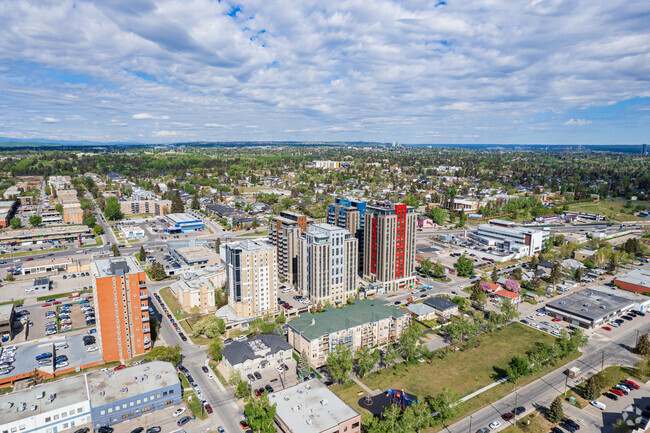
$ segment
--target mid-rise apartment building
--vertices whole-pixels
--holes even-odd
[[[339,197],[335,199],[335,203],[330,205],[328,216],[328,223],[348,230],[354,237],[358,239],[358,247],[359,269],[363,270],[364,242],[364,227],[365,213],[367,204],[365,201],[361,201],[351,198]]]
[[[381,283],[384,291],[393,291],[414,286],[416,281],[415,272],[415,242],[417,215],[412,207],[399,203],[384,201],[367,205],[365,216],[364,239],[364,255],[363,276],[367,281]]]
[[[288,341],[298,353],[305,352],[312,366],[319,367],[326,364],[327,356],[339,343],[347,346],[353,353],[361,348],[382,346],[397,341],[410,324],[411,314],[396,307],[374,300],[356,301],[353,305],[340,308],[328,308],[323,312],[316,314],[304,314],[299,317],[288,322]]]
[[[128,200],[120,202],[121,214],[126,215],[151,214],[155,216],[162,216],[168,213],[171,209],[171,200]]]
[[[267,242],[260,240],[247,240],[239,242],[226,244],[223,246],[227,270],[227,281],[229,308],[239,318],[252,318],[275,313],[277,306],[277,289],[279,284],[277,267],[276,250],[274,246]]]
[[[299,240],[298,269],[297,288],[304,296],[308,296],[312,301],[325,303],[329,301],[334,304],[344,303],[350,296],[356,296],[357,264],[357,248],[358,240],[352,236],[348,230],[328,224],[311,224],[308,229]]]
[[[313,220],[305,215],[290,211],[282,211],[278,217],[273,218],[270,222],[268,239],[271,244],[276,247],[277,253],[278,268],[279,276],[283,278],[290,284],[294,284],[297,278],[298,266],[297,262],[298,248],[298,240],[302,233]]]
[[[151,348],[148,295],[146,285],[146,275],[132,256],[96,260],[90,264],[94,279],[94,296],[99,342],[102,348],[104,360],[108,362],[118,360],[123,361],[145,353]]]
[[[182,276],[177,282],[171,284],[170,288],[175,295],[179,303],[185,311],[192,311],[197,308],[200,313],[205,314],[216,310],[215,295],[215,287],[205,278],[201,277],[197,277],[191,274],[187,274]]]

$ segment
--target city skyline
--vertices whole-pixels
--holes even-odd
[[[650,126],[650,89],[648,85],[650,33],[643,17],[650,13],[650,5],[643,2],[532,1],[515,9],[507,2],[349,2],[345,4],[318,3],[213,2],[198,0],[180,3],[163,1],[85,2],[16,2],[0,4],[0,20],[5,30],[0,37],[0,136],[18,139],[85,140],[100,142],[165,143],[195,141],[368,141],[434,144],[480,143],[501,144],[645,144]]]

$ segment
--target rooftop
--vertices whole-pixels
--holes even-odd
[[[583,318],[595,321],[614,312],[624,308],[633,306],[633,302],[627,299],[611,294],[607,294],[597,290],[586,289],[547,303],[547,307],[556,309],[570,313]]]
[[[168,362],[154,361],[116,371],[96,371],[86,374],[92,407],[96,407],[129,397],[142,394],[179,383],[179,379],[172,364]]]
[[[353,305],[336,308],[331,307],[320,313],[314,314],[305,314],[289,322],[288,326],[292,328],[309,340],[315,340],[327,334],[338,332],[342,330],[356,327],[367,323],[371,323],[388,318],[396,318],[409,314],[394,306],[385,305],[378,301],[366,300],[368,301],[357,301]]]
[[[67,235],[90,232],[90,228],[87,226],[73,225],[75,226],[64,226],[18,230],[14,230],[6,232],[0,233],[0,240],[14,240],[18,238],[24,238],[44,236],[49,237],[59,235]]]
[[[292,346],[280,336],[270,334],[268,335],[260,335],[252,339],[244,341],[234,341],[223,348],[222,353],[223,357],[232,365],[236,365],[246,361],[255,359],[264,356],[268,353],[276,353],[280,351],[292,350]]]
[[[270,394],[269,400],[271,404],[277,404],[276,415],[292,432],[309,433],[319,433],[327,431],[331,431],[341,423],[359,416],[357,412],[339,398],[316,378],[289,388]]]
[[[0,321],[6,321],[10,319],[12,311],[13,311],[14,307],[14,305],[10,303],[11,304],[0,305]]]
[[[636,269],[616,278],[615,280],[648,288],[650,292],[650,271],[642,269]]]
[[[30,417],[35,415],[52,411],[88,400],[84,377],[82,376],[67,377],[68,378],[39,385],[31,388],[13,392],[8,394],[0,395],[0,419],[3,424],[8,423]]]
[[[616,287],[611,287],[603,285],[597,285],[589,288],[595,290],[608,295],[613,294],[616,296],[630,300],[640,304],[650,303],[650,297],[634,292],[629,291],[620,289],[616,289]]]
[[[141,272],[141,268],[133,257],[129,256],[123,256],[125,257],[120,257],[101,259],[95,261],[91,263],[95,277],[99,278],[116,276],[121,275],[126,275]]]
[[[194,217],[186,213],[172,213],[165,216],[172,222],[177,224],[188,223],[201,222],[201,220]]]
[[[232,249],[238,249],[244,252],[249,252],[265,250],[275,250],[275,247],[269,243],[263,240],[245,240],[237,242],[225,244]]]
[[[212,285],[206,278],[200,277],[197,278],[193,276],[190,279],[186,276],[182,276],[178,281],[171,284],[170,288],[175,294],[179,290],[186,292],[190,292],[198,289],[202,286],[206,286],[210,290],[214,289]]]
[[[47,285],[51,282],[50,281],[48,277],[40,277],[34,279],[34,286]]]
[[[424,300],[424,304],[425,304],[437,310],[443,311],[449,309],[453,308],[458,307],[458,305],[444,298],[440,297],[431,297],[433,298],[428,298]]]
[[[426,304],[422,303],[413,303],[415,304],[410,304],[405,307],[406,309],[417,316],[420,316],[428,314],[435,312],[434,308]]]

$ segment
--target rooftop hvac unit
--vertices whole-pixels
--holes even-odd
[[[26,410],[26,403],[24,402],[20,402],[17,407],[17,412],[21,412]]]
[[[100,390],[99,393],[100,396],[104,396],[105,395],[105,391],[104,390]]]
[[[325,399],[322,399],[320,402],[320,403],[322,406],[326,406],[328,403],[329,402]]]
[[[7,410],[13,407],[13,402],[5,402],[4,404],[3,402],[2,408],[3,410]]]
[[[41,399],[45,397],[45,393],[43,390],[40,395],[36,396],[36,399]]]
[[[284,398],[285,401],[288,401],[290,399],[288,395],[285,395]]]
[[[34,404],[32,404],[31,407],[31,411],[36,411],[38,409],[38,405]]]
[[[311,425],[312,423],[312,422],[311,418],[307,418],[306,420],[307,424]]]
[[[49,403],[53,402],[56,397],[56,393],[51,393],[48,398],[47,402]]]
[[[128,387],[124,386],[125,387],[120,388],[120,392],[126,392],[124,393],[128,392]]]
[[[305,387],[305,388],[309,390],[310,388],[311,390],[311,385],[310,384],[306,384]]]

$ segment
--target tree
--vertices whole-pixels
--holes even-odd
[[[338,344],[335,348],[329,355],[327,359],[327,365],[332,379],[340,383],[348,378],[354,363],[350,349],[342,344]]]
[[[459,309],[463,310],[467,310],[470,306],[471,305],[470,300],[464,297],[456,295],[451,300],[451,301],[459,306]]]
[[[209,338],[214,338],[224,333],[226,329],[225,323],[222,319],[217,317],[213,315],[208,315],[200,320],[194,324],[193,329],[193,336],[196,337],[203,335]]]
[[[616,272],[618,267],[618,263],[617,256],[614,254],[613,253],[609,260],[607,270],[612,274]]]
[[[138,254],[138,258],[140,261],[141,262],[145,262],[146,260],[146,252],[143,245],[142,245]]]
[[[89,228],[93,228],[96,224],[96,218],[93,216],[88,216],[90,217],[86,217],[83,221],[83,224],[88,226]]]
[[[9,224],[12,229],[20,229],[22,224],[20,218],[16,217],[13,218],[12,217]]]
[[[194,210],[198,210],[200,209],[200,205],[196,194],[192,199],[190,206],[190,208]]]
[[[15,277],[14,277],[13,273],[10,273],[8,272],[5,278],[6,280],[11,282],[14,281],[15,281]]]
[[[440,225],[444,225],[447,219],[448,215],[447,211],[441,208],[437,207],[429,207],[427,210],[427,215],[435,224]]]
[[[183,202],[182,201],[181,196],[179,191],[175,191],[177,192],[172,196],[171,203],[171,213],[182,213],[185,211]]]
[[[248,418],[248,424],[253,432],[260,433],[275,433],[276,431],[274,424],[276,409],[276,404],[270,405],[267,392],[265,392],[259,397],[254,397],[249,400],[245,407],[244,411]]]
[[[512,279],[508,279],[504,284],[506,289],[514,293],[515,293],[519,294],[521,291],[521,287],[517,280]]]
[[[536,270],[539,264],[539,260],[537,256],[533,255],[531,258],[530,263],[531,270],[532,269]]]
[[[445,277],[445,268],[438,262],[437,262],[433,269],[433,277],[437,279],[441,279]]]
[[[433,265],[428,257],[420,262],[420,269],[423,274],[429,275],[429,272],[433,269]]]
[[[286,323],[286,317],[283,310],[282,310],[279,315],[275,318],[275,323],[281,325]]]
[[[303,350],[300,355],[300,357],[297,364],[297,369],[298,377],[301,378],[307,377],[310,373],[310,369],[309,362],[306,352]]]
[[[615,423],[611,424],[613,429],[613,433],[625,433],[630,432],[631,428],[623,418],[618,418]]]
[[[577,267],[574,272],[574,277],[575,281],[579,283],[582,282],[583,276],[583,271],[582,267]]]
[[[111,251],[112,251],[114,257],[116,257],[120,256],[120,252],[118,247],[117,244],[113,244],[111,247]]]
[[[550,280],[552,284],[556,284],[561,280],[562,276],[562,268],[560,264],[561,263],[555,263],[552,268],[550,276]]]
[[[181,362],[181,349],[179,345],[176,345],[172,347],[166,346],[158,346],[154,347],[146,354],[145,358],[150,361],[157,360],[174,363],[172,364],[177,365]]]
[[[372,351],[367,347],[363,347],[360,351],[359,357],[357,360],[357,375],[361,378],[363,377],[374,368],[379,360],[380,353],[376,350]]]
[[[215,361],[221,361],[222,357],[223,344],[222,343],[219,339],[214,339],[211,344],[210,344],[207,352],[210,357]]]
[[[34,215],[29,217],[29,224],[33,226],[37,226],[41,224],[42,224],[42,217],[40,216]]]
[[[396,361],[399,354],[395,347],[392,345],[388,345],[385,350],[382,363],[385,367],[387,367],[392,364]]]
[[[104,213],[105,217],[109,220],[118,220],[122,218],[121,208],[119,203],[116,197],[110,197],[106,199],[104,209]]]
[[[494,266],[491,275],[491,281],[496,284],[499,278],[498,272],[496,266]]]
[[[217,254],[219,254],[221,243],[221,239],[219,238],[217,238],[215,242],[215,249]]]
[[[597,375],[592,375],[594,376],[589,377],[585,383],[584,388],[584,398],[591,400],[597,399],[601,394],[601,385],[597,379]]]
[[[635,347],[635,353],[642,355],[646,355],[650,354],[650,334],[647,333],[640,336]]]
[[[461,214],[458,222],[456,225],[457,229],[458,228],[464,227],[468,219],[468,217],[464,212],[462,213]]]
[[[147,269],[147,272],[150,278],[155,281],[159,281],[167,277],[166,273],[164,269],[163,265],[156,261],[155,261],[149,265]]]
[[[439,424],[455,417],[460,413],[462,408],[459,395],[455,393],[448,387],[444,387],[440,393],[430,399],[430,405],[433,412],[437,414],[433,421],[438,424]]]
[[[248,382],[244,381],[240,381],[236,386],[234,392],[235,397],[238,398],[243,398],[249,395],[250,391]]]
[[[402,415],[401,422],[404,431],[411,432],[419,432],[423,429],[429,427],[431,420],[431,411],[426,403],[422,402],[418,402],[412,404],[406,408]]]
[[[478,283],[472,287],[472,291],[470,295],[470,299],[483,311],[487,302],[487,294],[481,289]]]
[[[465,277],[470,276],[474,274],[474,269],[475,269],[473,260],[468,259],[464,254],[458,258],[457,262],[455,263],[455,267],[459,276]]]
[[[522,279],[523,270],[519,267],[517,267],[513,270],[512,274],[513,278],[519,281]]]
[[[93,228],[93,231],[95,236],[99,236],[104,233],[104,229],[103,226],[99,225],[95,225]]]
[[[419,338],[419,333],[415,326],[410,326],[407,330],[403,332],[400,338],[399,345],[399,350],[404,359],[408,361],[412,360],[416,357],[417,353],[417,346]]]
[[[55,205],[55,210],[60,213],[62,213],[63,209],[63,208],[62,204],[59,203]]]
[[[550,422],[555,423],[559,422],[564,416],[563,411],[562,400],[560,396],[555,398],[550,407],[546,412],[546,417]]]
[[[528,375],[531,373],[531,365],[530,361],[527,357],[523,356],[514,356],[511,360],[506,368],[506,373],[508,376],[510,382],[516,382],[520,377]]]
[[[233,370],[228,380],[228,385],[233,386],[237,386],[242,380],[241,373],[239,370],[233,369]]]

